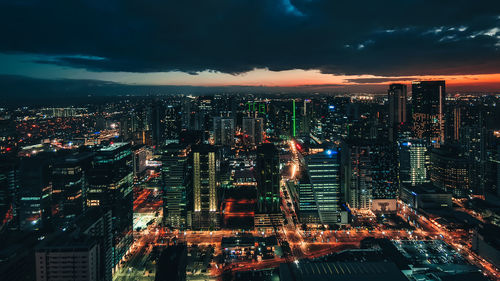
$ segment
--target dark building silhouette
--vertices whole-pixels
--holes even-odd
[[[390,131],[389,133],[390,141],[395,141],[397,137],[399,129],[407,122],[406,118],[407,112],[406,113],[407,93],[407,89],[406,85],[402,84],[390,84],[388,92],[389,114],[389,127]]]
[[[113,241],[114,252],[113,253],[113,266],[117,265],[132,244],[133,204],[133,194],[132,190],[133,176],[132,156],[130,144],[126,143],[116,143],[101,149],[96,152],[88,177],[88,189],[86,193],[87,198],[86,201],[87,208],[99,208],[112,211]]]
[[[20,162],[19,171],[20,175],[19,182],[19,192],[18,196],[19,200],[18,210],[20,229],[25,230],[29,230],[38,229],[48,223],[52,218],[51,201],[52,187],[50,181],[51,157],[51,153],[41,153],[28,157],[23,157]]]
[[[445,81],[417,81],[412,83],[412,113],[413,129],[416,137],[427,141],[436,145],[444,142],[444,111],[446,92],[445,85]]]
[[[269,227],[280,223],[281,210],[280,209],[280,184],[279,161],[279,156],[278,151],[274,145],[270,143],[266,143],[258,147],[255,170],[257,183],[257,203],[254,221],[256,227]]]
[[[165,118],[165,109],[161,103],[160,102],[156,102],[152,107],[151,111],[152,135],[153,146],[160,146],[164,144]]]
[[[257,211],[260,213],[273,213],[280,212],[279,189],[280,182],[279,165],[279,158],[278,151],[274,145],[265,143],[257,149],[256,169],[257,177],[256,177],[258,186]]]
[[[469,166],[467,159],[460,154],[457,147],[449,146],[443,146],[439,148],[435,148],[430,151],[430,167],[429,172],[431,181],[435,186],[452,193],[454,197],[464,197],[470,194],[470,182],[468,170]]]
[[[87,182],[86,175],[90,167],[93,155],[92,153],[76,153],[56,160],[52,166],[50,178],[52,183],[52,205],[55,213],[58,217],[63,219],[66,224],[70,222],[84,211],[84,194]]]
[[[1,157],[0,160],[0,232],[6,228],[17,229],[19,225],[17,219],[17,211],[19,184],[19,179],[18,162],[15,158]]]

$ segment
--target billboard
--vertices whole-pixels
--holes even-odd
[[[396,213],[397,209],[397,199],[373,199],[372,204],[372,211],[377,214],[383,214]]]

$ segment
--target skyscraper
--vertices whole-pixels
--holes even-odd
[[[255,142],[256,145],[260,145],[263,141],[264,133],[264,119],[259,117],[260,118],[255,118],[255,132],[254,136]]]
[[[453,197],[465,197],[471,193],[470,186],[470,180],[468,171],[469,167],[469,164],[466,158],[461,155],[456,147],[448,146],[444,146],[439,148],[435,148],[430,151],[430,167],[429,172],[431,181],[435,186],[452,193]]]
[[[250,117],[243,117],[242,122],[242,131],[245,143],[251,145],[255,145],[255,137],[254,139],[255,133],[255,125],[254,118]]]
[[[19,226],[17,222],[17,211],[19,184],[19,173],[17,164],[17,160],[13,158],[4,157],[0,157],[0,229],[1,230],[8,226],[10,228],[16,229]]]
[[[160,146],[164,144],[165,119],[165,109],[161,103],[157,102],[152,107],[151,114],[152,130],[152,134],[153,146]]]
[[[229,146],[233,145],[235,132],[234,119],[232,118],[214,117],[213,122],[213,126],[214,140],[216,145]]]
[[[217,151],[213,146],[205,145],[197,145],[192,148],[191,157],[192,169],[191,173],[192,177],[191,185],[192,191],[192,209],[191,224],[193,229],[213,229],[218,228],[218,218],[217,214],[218,208],[218,199],[217,188],[218,184],[217,169],[217,159],[216,161]]]
[[[341,202],[342,202],[340,185],[341,181],[340,176],[340,157],[338,149],[328,149],[325,151],[320,153],[307,156],[305,159],[312,193],[312,202],[308,202],[310,206],[315,204],[319,219],[320,224],[329,224],[342,223],[341,208]],[[303,206],[303,199],[299,197],[300,205]],[[344,223],[348,222],[346,215]]]
[[[28,157],[21,158],[19,172],[19,201],[18,210],[20,229],[28,230],[29,229],[37,229],[50,220],[52,215],[51,204],[52,186],[49,178],[51,165],[50,160],[50,156],[46,152]]]
[[[345,144],[342,148],[342,167],[343,183],[347,202],[352,209],[367,210],[371,209],[372,199],[373,199],[372,190],[372,182],[370,160],[370,153],[371,149],[369,145],[358,142],[343,143]]]
[[[280,212],[279,193],[280,178],[279,171],[279,158],[278,151],[274,145],[266,143],[258,147],[256,163],[258,198],[257,207],[259,213],[273,213]]]
[[[421,141],[414,139],[407,139],[399,142],[399,161],[400,165],[399,172],[400,188],[402,184],[415,186],[416,185],[428,182],[427,175],[428,158],[426,145]]]
[[[444,111],[446,91],[445,88],[445,81],[417,81],[412,83],[412,108],[413,112],[412,116],[413,120],[413,129],[417,138],[422,139],[436,146],[444,142]]]
[[[186,228],[186,200],[187,202],[186,185],[188,184],[187,169],[187,156],[190,150],[189,146],[181,144],[176,144],[172,143],[160,149],[162,166],[161,171],[163,195],[163,214],[164,222],[169,225],[178,228]]]
[[[113,253],[113,266],[117,265],[129,248],[132,243],[133,207],[133,194],[132,190],[133,178],[133,171],[132,156],[130,144],[126,143],[115,143],[97,151],[92,162],[92,166],[89,171],[88,180],[88,189],[86,195],[87,198],[86,203],[88,208],[99,208],[112,211],[113,241],[114,252]]]
[[[84,201],[86,186],[86,174],[90,166],[93,155],[90,153],[76,153],[57,160],[53,165],[51,171],[52,191],[53,189],[52,202],[57,216],[63,219],[65,223],[69,223],[84,211]]]
[[[407,89],[406,85],[402,84],[390,84],[388,92],[389,114],[389,128],[390,130],[389,135],[390,141],[395,141],[397,137],[397,133],[402,125],[406,123],[406,117]]]
[[[257,208],[255,216],[255,226],[270,226],[271,223],[279,223],[277,220],[281,214],[280,207],[280,185],[279,162],[279,158],[278,151],[273,143],[266,143],[258,147],[257,151],[256,166],[255,168],[257,184]]]

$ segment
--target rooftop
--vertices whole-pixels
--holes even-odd
[[[104,151],[102,152],[108,151],[112,151],[127,145],[129,144],[125,142],[118,142],[102,148],[98,151]]]
[[[407,279],[394,263],[390,262],[301,262],[294,264],[280,264],[280,280],[285,281],[291,280],[304,281],[312,280],[317,281],[332,281],[339,280],[360,281],[369,280],[374,281],[381,280],[402,281]]]

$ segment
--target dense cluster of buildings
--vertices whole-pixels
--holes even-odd
[[[84,280],[109,280],[133,243],[134,186],[139,186],[146,180],[154,182],[160,190],[163,203],[162,225],[171,229],[188,230],[250,229],[271,230],[288,223],[310,225],[348,225],[353,217],[395,213],[399,199],[414,209],[452,208],[452,200],[473,197],[494,201],[500,196],[499,158],[498,96],[450,96],[443,81],[420,81],[411,83],[411,96],[406,84],[390,84],[387,96],[316,96],[312,99],[301,97],[294,98],[220,95],[194,97],[136,98],[109,104],[89,105],[81,108],[3,109],[0,113],[0,233],[24,232],[40,239],[24,255],[29,258],[35,256],[36,280],[55,280],[67,275],[68,260],[74,263]],[[6,251],[1,251],[0,269],[19,261]],[[350,268],[350,264],[326,263],[319,266],[324,270]],[[18,272],[11,272],[12,277],[22,281]],[[291,211],[285,215],[282,207],[288,205]],[[389,265],[374,265],[392,271]],[[302,270],[314,270],[311,264]]]

